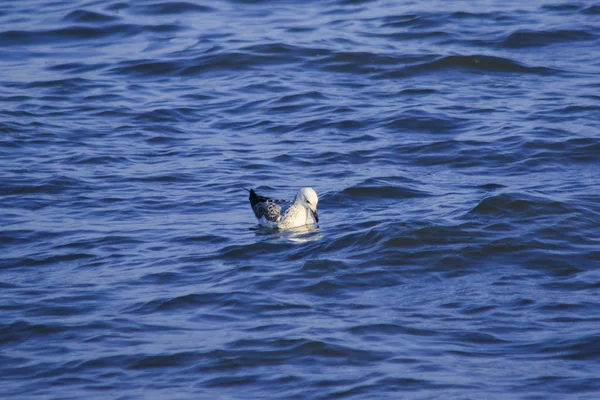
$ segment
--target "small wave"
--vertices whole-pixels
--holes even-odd
[[[481,200],[467,215],[492,216],[503,216],[510,219],[511,216],[535,216],[565,214],[569,213],[571,209],[561,202],[547,199],[542,197],[513,193],[505,193],[494,195]]]
[[[245,358],[244,353],[263,351],[271,359],[275,358],[283,360],[286,356],[288,360],[293,359],[298,361],[315,358],[327,360],[331,363],[335,363],[341,365],[359,365],[366,363],[380,361],[388,357],[392,354],[384,351],[369,350],[343,345],[328,341],[303,338],[296,339],[279,339],[266,341],[246,340],[241,340],[233,343],[229,346],[232,350],[236,350],[241,358]]]
[[[131,358],[128,367],[133,370],[148,369],[160,368],[177,366],[182,367],[189,366],[197,363],[200,354],[196,352],[177,352],[177,353],[153,355],[149,355],[139,356],[135,358]]]
[[[92,40],[101,42],[104,39],[111,37],[129,37],[139,34],[145,29],[140,26],[131,24],[113,24],[100,27],[84,26],[78,25],[50,30],[41,31],[16,30],[0,32],[0,47],[4,46],[27,45],[38,45],[61,42],[86,41]]]
[[[120,156],[104,155],[82,153],[76,155],[65,158],[64,161],[69,164],[90,165],[108,165],[115,164],[123,162],[127,163],[129,161],[127,157]]]
[[[490,184],[483,184],[478,187],[487,191],[493,191],[502,189],[506,187],[505,185],[493,183],[488,183]]]
[[[93,85],[92,81],[84,78],[77,77],[75,78],[68,78],[52,80],[42,80],[38,81],[34,80],[26,84],[25,88],[47,88],[68,89],[72,93],[78,91],[86,90],[85,88]]]
[[[545,4],[541,6],[541,10],[545,10],[553,12],[571,12],[579,10],[582,8],[582,4],[578,3],[574,3],[566,2],[567,3],[559,4]]]
[[[530,165],[547,165],[551,162],[558,163],[563,163],[568,160],[574,162],[592,162],[600,160],[600,142],[592,138],[574,138],[558,142],[542,141],[530,141],[523,146],[533,152],[528,161]],[[574,109],[573,112],[579,112]]]
[[[343,141],[346,143],[353,143],[370,142],[374,142],[378,140],[376,136],[369,134],[362,134],[364,135],[359,135],[353,136]]]
[[[510,343],[509,341],[502,339],[497,336],[490,333],[476,332],[457,332],[453,334],[453,339],[458,342],[462,342],[470,346],[485,345],[495,344]]]
[[[418,14],[406,14],[389,16],[382,18],[382,28],[405,28],[409,27],[415,29],[422,29],[429,28],[443,24],[443,15],[436,13],[429,13],[423,12]]]
[[[322,93],[318,91],[309,91],[302,93],[298,93],[291,95],[285,95],[277,99],[277,103],[294,104],[302,103],[306,101],[314,102],[314,101],[318,100],[318,101],[327,99],[327,97]]]
[[[69,329],[67,326],[60,324],[55,324],[33,323],[22,320],[17,320],[17,321],[4,325],[0,325],[0,343],[23,342],[27,340],[37,339],[38,340],[47,340],[48,337],[63,333]]]
[[[202,309],[206,312],[211,313],[216,312],[214,315],[218,318],[236,317],[260,313],[277,312],[283,310],[293,310],[310,308],[309,306],[296,304],[288,302],[274,302],[263,295],[258,293],[235,291],[233,292],[216,292],[194,293],[173,297],[160,298],[145,302],[133,304],[124,308],[122,312],[130,314],[136,314],[143,315],[157,313],[166,313],[181,312],[189,309],[194,310]],[[213,278],[216,281],[223,281],[227,276],[222,274]],[[230,279],[237,279],[232,273]],[[174,276],[168,276],[169,280]]]
[[[354,326],[346,330],[351,334],[361,336],[369,336],[374,337],[392,335],[415,335],[420,337],[429,336],[435,336],[439,334],[438,332],[432,330],[407,327],[402,325],[387,323],[375,323],[371,324]]]
[[[368,198],[379,199],[389,198],[394,199],[415,198],[428,196],[428,194],[419,190],[406,187],[386,185],[379,181],[380,186],[373,185],[374,180],[368,180],[357,186],[354,186],[343,190],[337,195],[355,200]]]
[[[175,59],[170,61],[142,60],[127,61],[109,70],[110,73],[135,77],[164,77],[171,75],[186,77],[200,75],[211,72],[212,73],[224,74],[232,70],[239,71],[248,70],[256,67],[292,63],[299,60],[298,55],[289,55],[276,53],[270,54],[255,54],[244,51],[233,51],[222,53],[209,53],[198,57],[182,59]]]
[[[405,72],[410,73],[415,73],[453,69],[472,69],[490,72],[507,73],[512,73],[517,72],[521,73],[550,74],[558,71],[554,69],[545,67],[529,66],[507,58],[481,55],[454,55],[441,57],[433,61],[424,63],[414,66],[406,67]]]
[[[135,5],[131,8],[130,12],[138,14],[158,16],[163,15],[183,14],[200,13],[205,13],[215,11],[215,9],[211,7],[203,5],[180,1],[170,1],[168,2],[158,2],[146,5]]]
[[[22,183],[20,182],[12,182],[5,180],[1,186],[0,184],[0,195],[13,195],[36,194],[56,194],[74,190],[87,190],[91,189],[89,183],[83,180],[61,175],[57,176],[35,182]]]
[[[592,5],[582,10],[582,11],[584,14],[593,15],[600,15],[600,5]]]
[[[167,298],[152,300],[147,302],[126,307],[122,312],[137,314],[149,314],[157,312],[171,311],[192,308],[214,304],[214,305],[218,304],[219,300],[224,298],[222,294],[214,293],[205,293],[201,294],[189,294],[172,298]]]
[[[429,132],[433,134],[437,134],[459,130],[463,125],[466,120],[461,118],[449,117],[443,114],[432,114],[420,111],[418,112],[410,111],[394,117],[383,125],[388,129],[399,130],[405,130],[421,132]]]
[[[210,234],[203,234],[205,235],[183,236],[179,236],[170,238],[169,241],[175,243],[200,243],[208,245],[215,245],[229,242],[229,239],[223,236],[216,235]]]
[[[600,335],[592,333],[593,334],[584,335],[574,340],[571,338],[567,340],[562,339],[544,344],[538,344],[538,353],[543,354],[550,358],[556,359],[575,360],[597,360],[600,355]]]
[[[508,48],[534,47],[550,45],[556,43],[589,41],[597,38],[597,36],[586,31],[582,30],[566,30],[544,31],[531,31],[519,30],[511,34],[501,42],[501,46]]]
[[[66,22],[67,21],[79,23],[103,23],[112,22],[119,19],[114,16],[91,11],[83,10],[76,10],[71,12],[63,18]]]
[[[82,62],[67,62],[69,63],[64,63],[52,65],[45,68],[49,71],[55,71],[68,72],[74,74],[82,74],[86,72],[95,71],[105,68],[110,64],[106,63],[87,64]]]
[[[451,17],[459,20],[466,19],[486,20],[487,19],[495,21],[505,21],[514,18],[505,12],[480,12],[458,11],[451,13]]]
[[[234,245],[225,247],[221,251],[221,257],[228,259],[250,259],[261,254],[270,252],[274,255],[280,252],[284,253],[291,248],[292,244],[286,243],[259,242],[243,245]]]
[[[409,89],[404,89],[398,94],[405,95],[428,95],[437,93],[438,91],[434,89],[428,88],[411,88]]]
[[[257,44],[244,47],[240,50],[246,53],[260,55],[287,55],[295,58],[300,56],[304,58],[317,57],[322,57],[333,54],[332,50],[320,47],[310,47],[295,45],[283,42],[271,42],[267,43]]]
[[[134,76],[152,76],[157,75],[163,76],[168,74],[172,74],[182,68],[178,62],[156,61],[128,61],[126,66],[122,66],[110,69],[110,72],[120,74]]]
[[[75,253],[71,252],[71,253],[59,255],[54,255],[35,257],[27,257],[16,259],[7,259],[3,261],[9,265],[15,267],[26,267],[39,266],[51,264],[66,263],[83,260],[88,260],[96,258],[95,254],[85,253]]]
[[[325,273],[333,273],[346,270],[349,268],[348,264],[344,262],[339,260],[323,259],[310,259],[304,263],[302,267],[302,271],[308,274],[312,274],[316,276],[320,276]]]

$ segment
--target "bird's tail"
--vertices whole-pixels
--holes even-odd
[[[259,197],[255,192],[253,189],[244,189],[249,192],[249,200],[251,204],[251,205],[253,208],[258,201],[259,201]]]

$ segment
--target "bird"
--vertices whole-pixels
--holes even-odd
[[[307,187],[299,190],[293,201],[283,200],[276,200],[257,195],[253,189],[249,189],[249,200],[253,211],[260,225],[273,229],[284,230],[301,226],[315,224],[319,221],[317,210],[318,197],[314,189]]]

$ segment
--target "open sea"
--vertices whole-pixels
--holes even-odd
[[[9,0],[0,3],[0,399],[87,399],[600,399],[600,5],[599,1],[259,0]],[[306,185],[318,192],[320,225],[280,233],[259,228],[244,188],[255,188],[260,195],[290,199]]]

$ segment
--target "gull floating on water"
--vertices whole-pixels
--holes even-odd
[[[251,206],[258,221],[262,225],[270,228],[281,229],[288,229],[296,227],[318,223],[318,215],[317,211],[318,197],[315,191],[311,188],[302,188],[297,194],[293,201],[280,200],[276,200],[257,195],[253,189],[248,190],[250,193],[249,198]]]

